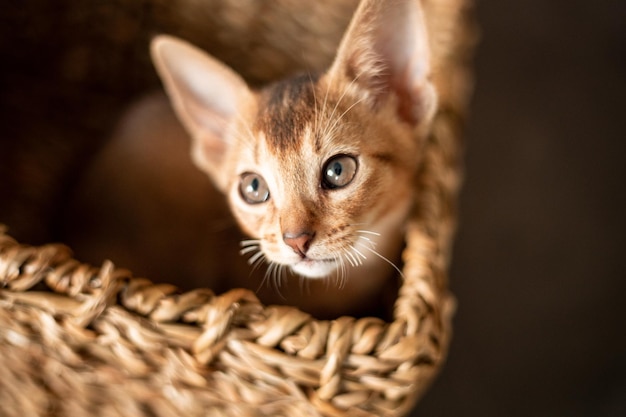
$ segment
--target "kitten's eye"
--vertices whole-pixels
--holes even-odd
[[[268,187],[264,179],[260,175],[253,173],[244,173],[241,177],[239,186],[239,190],[242,198],[249,204],[257,204],[262,203],[268,200],[270,195]]]
[[[338,155],[329,159],[324,166],[322,173],[322,186],[327,189],[341,188],[349,184],[355,176],[357,169],[357,162],[354,157],[346,155]]]

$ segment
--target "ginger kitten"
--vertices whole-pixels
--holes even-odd
[[[168,36],[157,36],[151,45],[152,57],[178,118],[191,137],[191,154],[196,166],[210,177],[216,188],[225,195],[234,218],[249,238],[243,239],[241,251],[259,277],[239,273],[232,284],[253,289],[268,287],[274,295],[262,297],[262,301],[294,304],[321,317],[330,317],[355,311],[378,297],[387,282],[398,273],[398,263],[403,243],[403,227],[413,201],[413,180],[420,158],[420,151],[436,108],[436,94],[430,80],[429,50],[425,24],[419,2],[415,0],[364,0],[358,7],[330,68],[322,74],[301,74],[254,91],[236,73],[204,52],[181,40]]]
[[[379,1],[365,0],[359,7],[339,47],[335,61],[325,73],[318,75],[305,74],[275,83],[259,91],[252,91],[237,74],[205,53],[178,39],[160,35],[152,43],[152,57],[178,116],[192,138],[192,156],[197,166],[211,177],[218,189],[226,194],[232,211],[242,228],[251,238],[243,242],[243,253],[248,255],[252,264],[267,262],[272,273],[282,275],[284,269],[308,279],[331,278],[337,285],[351,288],[343,297],[359,296],[380,288],[380,283],[395,271],[388,263],[397,260],[402,243],[403,224],[413,200],[412,184],[423,138],[435,109],[436,96],[429,79],[429,57],[425,26],[418,0]]]

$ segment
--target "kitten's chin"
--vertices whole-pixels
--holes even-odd
[[[291,270],[295,273],[301,276],[314,279],[327,277],[337,269],[337,263],[333,260],[316,260],[306,259],[296,263],[296,264],[291,265]]]

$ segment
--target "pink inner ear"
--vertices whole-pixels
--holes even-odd
[[[236,110],[226,113],[216,108],[207,107],[193,98],[189,97],[186,99],[181,100],[180,106],[184,106],[184,114],[180,117],[188,117],[190,123],[196,126],[194,134],[199,137],[207,134],[219,136],[223,135],[230,119]]]
[[[226,145],[223,141],[213,140],[207,140],[199,139],[197,143],[193,156],[196,163],[201,165],[205,168],[216,167],[220,164],[223,157],[227,149]],[[208,163],[210,167],[203,166]]]
[[[369,91],[375,105],[381,104],[388,99],[390,94],[396,94],[398,101],[398,115],[409,124],[416,124],[427,118],[435,101],[434,92],[428,80],[430,69],[430,58],[426,28],[419,2],[415,0],[382,1],[364,0],[357,11],[348,31],[343,40],[336,61],[342,67],[349,80],[356,80],[357,84]]]

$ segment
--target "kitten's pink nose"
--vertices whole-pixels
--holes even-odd
[[[288,232],[283,234],[283,238],[284,242],[294,250],[294,252],[304,258],[305,254],[308,250],[311,242],[315,234],[311,232],[307,232],[291,233]]]

